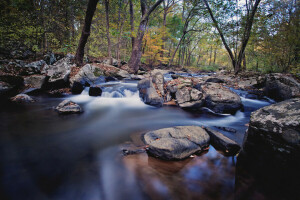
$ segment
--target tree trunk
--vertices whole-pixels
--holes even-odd
[[[109,29],[109,0],[106,0],[104,1],[105,5],[106,21],[106,31],[108,46],[108,53],[109,63],[111,66],[112,62],[111,46],[110,36]]]
[[[145,0],[141,0],[141,5],[142,19],[141,19],[139,27],[137,36],[135,39],[135,40],[131,54],[131,56],[129,60],[128,65],[135,74],[138,71],[142,55],[142,43],[145,31],[146,31],[146,29],[150,14],[156,9],[163,0],[158,0],[146,13],[146,4]]]
[[[255,3],[252,10],[251,14],[249,14],[249,10],[247,6],[247,18],[244,32],[241,44],[241,48],[239,52],[238,56],[234,56],[231,50],[226,41],[223,33],[219,26],[217,21],[216,21],[207,1],[208,0],[203,0],[214,24],[219,33],[219,34],[226,49],[229,55],[232,62],[232,65],[234,69],[235,74],[237,74],[240,72],[241,68],[241,64],[242,62],[245,49],[249,40],[253,22],[256,11],[261,0],[255,0]]]
[[[93,16],[97,6],[98,0],[89,0],[86,13],[84,26],[83,27],[82,32],[78,46],[76,53],[75,59],[76,63],[78,66],[82,66],[83,62],[84,50],[84,48],[87,42],[87,40],[90,34],[90,29],[92,21]]]
[[[214,59],[213,63],[215,66],[216,60],[217,48],[215,48],[214,55]]]
[[[177,51],[181,43],[185,36],[185,34],[183,34],[178,43],[176,47],[174,52],[173,53],[172,57],[169,62],[168,66],[171,66],[175,57]]]
[[[212,55],[212,45],[210,48],[210,53],[209,66],[211,65]]]
[[[135,37],[133,36],[134,30],[134,13],[132,0],[129,0],[129,5],[130,3],[129,7],[130,13],[130,19],[131,33],[132,37],[131,35],[132,46],[132,50],[133,49]]]

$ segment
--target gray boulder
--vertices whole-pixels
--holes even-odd
[[[298,199],[300,193],[298,184],[291,184],[299,182],[300,176],[299,170],[300,166],[300,98],[296,98],[288,100],[262,108],[252,113],[248,130],[245,136],[242,150],[237,157],[236,174],[236,199],[255,199],[262,194],[265,199]]]
[[[256,141],[262,141],[270,147],[274,153],[285,153],[289,154],[294,152],[300,154],[300,98],[293,99],[287,100],[279,103],[264,107],[252,113],[251,116],[249,127],[247,134],[245,137],[244,149],[246,150],[249,148],[256,148]]]
[[[56,87],[62,87],[69,81],[69,77],[70,71],[72,66],[76,66],[73,63],[74,56],[70,54],[69,53],[66,57],[58,61],[52,65],[46,65],[43,70],[42,72],[46,74],[46,75],[50,77],[48,81],[51,86]]]
[[[241,108],[242,108],[242,104],[241,99],[238,95],[229,89],[217,83],[207,83],[202,86],[202,87],[205,97],[205,106],[217,113],[234,113]]]
[[[202,106],[204,102],[203,93],[195,88],[185,87],[184,88],[178,89],[176,93],[176,96],[177,102],[181,108],[198,108]]]
[[[120,79],[126,78],[130,78],[130,74],[124,70],[115,67],[110,65],[92,63],[94,64],[88,64],[82,67],[78,73],[74,76],[70,78],[70,81],[71,87],[75,81],[84,85],[91,85],[100,83],[105,81],[104,76],[114,77]]]
[[[44,75],[35,75],[33,76],[25,77],[24,80],[25,85],[29,85],[31,88],[42,89],[43,85],[44,86],[48,79],[48,77]]]
[[[81,113],[82,111],[82,110],[80,106],[72,101],[68,100],[65,100],[59,104],[56,108],[56,109],[60,114],[64,114]]]
[[[43,60],[39,60],[41,61],[36,61],[28,64],[24,66],[27,68],[28,68],[37,73],[40,73],[44,66],[47,65],[45,61]]]
[[[158,107],[161,107],[163,104],[164,100],[159,89],[158,88],[157,84],[153,83],[154,82],[151,76],[150,78],[146,78],[139,81],[138,84],[139,95],[140,97],[143,101],[146,104]]]
[[[31,97],[26,94],[19,94],[11,98],[11,101],[19,103],[30,103],[35,101],[31,98]]]
[[[166,128],[148,132],[143,137],[145,142],[149,147],[147,152],[151,155],[166,160],[177,160],[186,158],[195,153],[199,152],[209,145],[210,138],[206,131],[200,127],[196,126],[177,126],[179,127]]]
[[[274,73],[276,74],[270,74],[266,75],[265,80],[265,85],[264,90],[267,96],[276,100],[280,101],[289,99],[297,97],[300,97],[300,83],[296,81],[293,77],[286,75],[278,73]]]
[[[104,58],[106,59],[103,59],[102,63],[104,64],[111,65],[117,67],[118,65],[118,60],[114,58],[111,59],[111,60],[108,58]],[[112,63],[109,62],[113,61],[112,62]]]

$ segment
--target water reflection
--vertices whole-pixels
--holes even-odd
[[[165,162],[142,154],[129,156],[122,160],[119,156],[121,150],[104,150],[110,147],[130,140],[130,134],[143,132],[166,127],[184,125],[226,126],[238,129],[237,133],[223,133],[241,144],[246,127],[244,124],[249,122],[250,113],[240,111],[233,115],[217,115],[208,112],[196,115],[174,107],[166,107],[158,109],[144,104],[139,98],[136,86],[137,82],[128,81],[126,82],[112,82],[103,84],[103,97],[88,97],[88,88],[80,95],[65,97],[78,103],[83,107],[84,113],[80,115],[59,115],[52,109],[65,98],[36,97],[37,103],[30,105],[1,104],[0,117],[0,168],[1,184],[0,189],[1,199],[143,199],[147,198],[154,199],[231,199],[233,192],[234,168],[234,160],[223,156],[211,148],[207,154],[183,161],[173,162]],[[262,104],[253,104],[252,107],[259,108]],[[249,101],[242,101],[246,107]]]

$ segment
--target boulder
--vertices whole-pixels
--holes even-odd
[[[45,61],[43,60],[39,60],[41,61],[36,61],[28,64],[24,66],[27,68],[31,69],[31,71],[33,71],[35,73],[40,73],[44,66],[47,65]]]
[[[64,114],[81,113],[82,111],[82,110],[80,106],[72,101],[68,100],[65,100],[59,104],[56,108],[56,109],[60,114]]]
[[[206,131],[200,127],[196,126],[179,126],[175,127],[160,129],[155,131],[151,131],[146,133],[143,138],[145,142],[149,147],[147,151],[149,154],[164,160],[178,160],[186,158],[194,154],[203,150],[208,147],[210,138]]]
[[[34,76],[25,77],[24,80],[25,85],[29,85],[31,88],[42,89],[43,85],[44,86],[48,79],[48,77],[44,75],[32,75]]]
[[[17,94],[17,90],[21,88],[24,84],[24,80],[23,78],[19,76],[9,75],[0,75],[0,95],[7,95],[12,96]]]
[[[69,80],[69,76],[70,72],[72,66],[76,66],[73,63],[74,56],[70,54],[69,53],[66,57],[58,61],[52,65],[46,65],[43,70],[42,72],[46,74],[46,75],[50,77],[48,81],[50,87],[54,88],[58,88],[65,87],[67,84]]]
[[[160,95],[164,96],[164,78],[163,74],[158,72],[159,73],[154,74],[152,77],[152,81],[160,94]]]
[[[224,83],[224,80],[220,78],[214,77],[210,77],[212,78],[208,78],[206,81],[206,82],[219,83]]]
[[[210,136],[210,140],[212,145],[215,149],[220,150],[227,156],[232,156],[237,154],[241,148],[239,144],[227,137],[221,133],[217,131],[213,130],[209,128],[205,128],[205,129]]]
[[[245,135],[242,150],[237,158],[236,179],[236,199],[256,199],[255,197],[262,195],[266,199],[297,199],[300,193],[298,184],[293,184],[298,182],[300,178],[299,170],[300,166],[300,98],[287,100],[279,103],[264,107],[252,113],[248,130]]]
[[[31,97],[26,94],[19,94],[11,98],[11,101],[19,103],[30,103],[35,101],[31,98]]]
[[[204,102],[203,93],[200,91],[194,88],[188,87],[184,87],[182,88],[177,90],[176,93],[176,97],[178,105],[183,108],[198,108],[202,106]]]
[[[81,83],[75,82],[72,84],[71,90],[72,94],[81,94],[84,89],[84,87]]]
[[[246,150],[251,147],[256,145],[256,141],[259,141],[260,143],[264,143],[270,147],[274,153],[282,153],[287,154],[296,153],[300,154],[300,98],[294,98],[296,99],[287,100],[279,103],[264,107],[252,113],[251,116],[249,127],[244,145],[244,149]]]
[[[0,95],[3,95],[13,90],[14,88],[14,86],[6,82],[0,81]]]
[[[75,81],[84,85],[91,85],[96,84],[102,82],[106,81],[105,80],[104,76],[108,76],[113,77],[120,79],[126,78],[130,78],[130,74],[127,72],[123,70],[110,65],[93,63],[94,64],[88,64],[82,67],[76,75],[70,78],[71,87]],[[102,81],[103,79],[104,77],[104,81]]]
[[[241,99],[238,95],[229,89],[217,83],[207,83],[202,86],[205,98],[205,106],[210,109],[217,113],[229,113],[231,114],[242,108],[242,104]]]
[[[109,59],[111,58],[106,58],[104,59],[103,59],[102,63],[107,65],[111,65],[117,67],[118,67],[118,60],[114,58]]]
[[[264,90],[267,96],[276,100],[279,101],[285,100],[297,97],[300,97],[300,83],[292,77],[290,76],[278,73],[273,73],[275,74],[270,74],[266,75],[265,80],[265,85]]]
[[[162,106],[164,101],[163,98],[163,97],[159,89],[157,89],[161,86],[154,83],[154,82],[158,81],[157,82],[159,85],[159,81],[155,80],[157,81],[153,81],[152,77],[148,77],[150,78],[146,78],[139,81],[138,84],[139,95],[140,97],[143,101],[146,104],[158,107],[160,107]]]
[[[93,86],[89,88],[89,96],[101,96],[102,92],[102,89],[101,88],[96,86]]]

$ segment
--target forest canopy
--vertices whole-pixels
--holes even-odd
[[[265,0],[261,1],[247,0],[226,1],[216,0],[182,0],[178,1],[170,0],[163,0],[149,17],[145,33],[142,39],[142,55],[141,62],[151,66],[162,65],[177,65],[208,70],[214,70],[225,67],[232,70],[232,61],[223,40],[225,40],[234,58],[240,57],[241,70],[250,70],[262,72],[286,72],[299,73],[300,69],[299,60],[299,50],[300,46],[299,33],[299,2],[295,0],[280,1],[276,0]],[[15,51],[30,50],[38,54],[49,52],[75,53],[78,45],[84,23],[88,1],[64,0],[5,0],[0,2],[0,54],[10,54]],[[90,35],[85,46],[85,56],[96,57],[112,57],[126,62],[130,59],[134,40],[137,36],[142,16],[141,1],[148,9],[157,2],[153,0],[142,1],[136,0],[99,0],[92,20]],[[257,2],[259,3],[251,25],[249,38],[244,51],[240,51],[243,45],[246,30],[249,26],[249,17]],[[223,37],[221,37],[218,28],[222,31]]]

